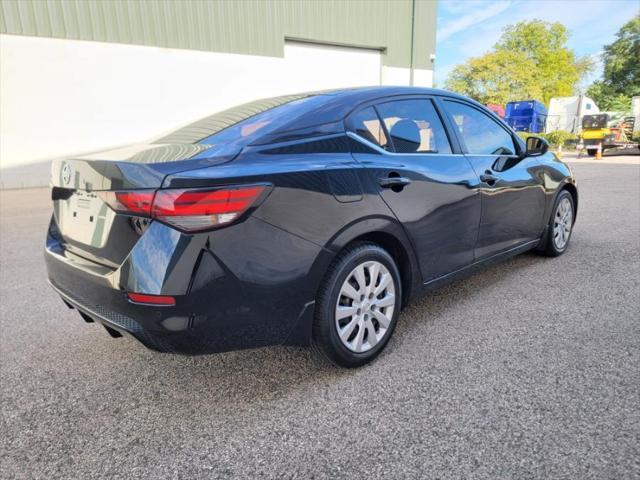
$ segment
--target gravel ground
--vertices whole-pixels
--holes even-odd
[[[153,353],[130,339],[110,339],[102,327],[84,323],[74,311],[67,310],[46,284],[41,250],[50,209],[46,190],[21,190],[0,192],[1,276],[0,280],[2,427],[0,438],[2,478],[365,478],[516,478],[619,479],[640,478],[640,168],[636,165],[597,165],[573,163],[581,193],[578,221],[569,251],[557,260],[525,254],[415,301],[404,313],[386,352],[373,364],[355,371],[334,369],[317,362],[306,350],[279,347],[192,358]]]

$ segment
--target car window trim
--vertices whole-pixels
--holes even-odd
[[[463,154],[473,156],[489,156],[494,157],[498,156],[507,157],[512,157],[517,158],[521,156],[521,146],[514,137],[514,133],[500,121],[493,116],[489,115],[476,105],[456,98],[446,97],[442,99],[442,107],[450,122],[453,130],[459,142]],[[507,155],[491,154],[478,154],[470,153],[468,148],[451,114],[446,107],[445,102],[458,103],[476,110],[477,111],[484,115],[501,128],[509,135],[514,145],[515,153]]]
[[[459,137],[456,125],[449,116],[443,103],[444,98],[449,98],[438,95],[433,96],[433,102],[442,120],[443,125],[447,133],[453,151],[461,154],[465,154],[465,148]]]
[[[383,124],[378,112],[377,111],[374,104],[368,104],[366,105],[362,105],[362,107],[353,110],[345,117],[344,122],[345,132],[352,133],[357,137],[365,140],[367,144],[376,145],[376,144],[359,135],[355,132],[358,130],[354,127],[353,118],[355,115],[366,110],[370,107],[372,109],[382,127],[384,133],[388,144],[390,143],[387,130]],[[385,149],[378,145],[377,146],[381,149],[386,151]],[[393,149],[393,145],[391,144],[391,145]]]
[[[382,154],[393,156],[453,156],[466,156],[462,153],[436,153],[416,152],[412,153],[408,152],[398,152],[386,150],[379,146],[360,136],[354,132],[347,130],[346,132],[347,136],[372,149]]]
[[[376,103],[370,106],[374,111],[376,115],[387,140],[387,144],[391,146],[391,153],[397,153],[394,142],[390,135],[388,130],[377,108]],[[381,150],[390,151],[385,149],[380,146]]]

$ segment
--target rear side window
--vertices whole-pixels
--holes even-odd
[[[426,99],[393,101],[381,104],[376,107],[383,121],[391,139],[394,148],[397,153],[452,153],[445,131],[438,115],[431,101]]]
[[[515,155],[515,148],[513,138],[508,132],[487,115],[472,107],[455,101],[444,100],[445,107],[451,116],[463,139],[470,154],[476,154]]]
[[[259,136],[274,131],[294,119],[326,103],[326,98],[321,95],[307,94],[278,97],[258,100],[219,112],[181,128],[154,142],[165,144],[177,143],[181,144],[201,143],[211,145],[229,145],[233,144],[246,145]]]
[[[353,131],[361,137],[385,149],[389,148],[388,142],[380,121],[376,112],[373,107],[368,107],[354,114],[350,120]]]

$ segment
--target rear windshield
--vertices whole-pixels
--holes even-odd
[[[214,145],[239,146],[248,144],[258,137],[275,130],[319,105],[323,101],[321,95],[299,94],[258,100],[222,111],[199,120],[175,131],[155,142],[165,144],[186,143],[190,144],[195,143]]]

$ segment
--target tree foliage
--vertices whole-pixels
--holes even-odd
[[[592,68],[589,58],[577,58],[573,52],[565,46],[569,35],[566,28],[561,23],[550,23],[539,20],[527,21],[506,27],[500,39],[491,52],[479,57],[472,58],[466,63],[458,66],[453,70],[445,84],[445,88],[470,96],[483,103],[493,103],[504,104],[510,101],[536,99],[547,104],[552,97],[572,95],[578,82]]]
[[[478,100],[483,103],[494,103],[504,105],[507,101],[534,98],[540,98],[542,94],[541,88],[530,73],[536,66],[533,61],[515,52],[502,50],[491,52],[481,57],[471,58],[466,64],[456,67],[449,76],[445,88],[458,92]]]
[[[626,111],[630,109],[630,97],[640,95],[640,16],[636,16],[622,27],[616,35],[616,40],[611,44],[604,47],[602,57],[604,65],[603,79],[592,84],[587,91],[587,95],[594,99],[599,108],[606,111]]]
[[[552,147],[565,146],[567,143],[576,142],[578,138],[576,134],[567,131],[561,130],[551,132],[547,133],[536,133],[535,136],[542,137],[546,139]],[[526,141],[527,138],[533,135],[532,133],[528,132],[515,132],[519,137]]]

